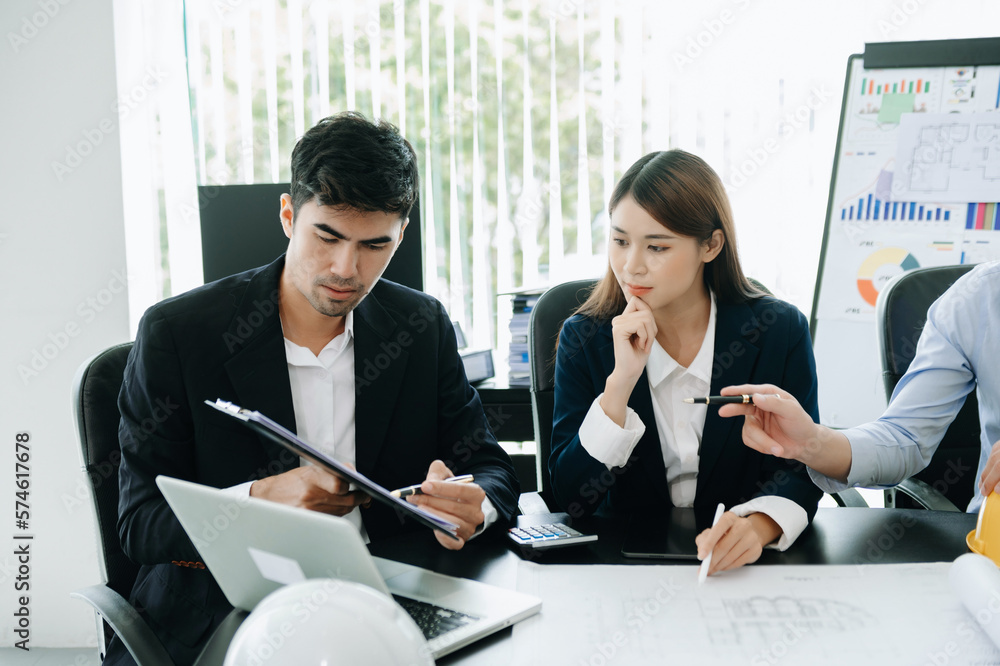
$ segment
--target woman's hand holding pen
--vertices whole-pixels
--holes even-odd
[[[601,401],[601,406],[607,416],[620,426],[624,426],[627,403],[633,389],[642,373],[656,337],[657,329],[651,308],[638,297],[632,296],[622,314],[612,319],[612,334],[614,346],[615,368],[606,381],[605,391]]]
[[[451,470],[440,460],[434,460],[430,466],[425,480],[421,485],[421,493],[408,496],[405,500],[423,508],[457,525],[459,540],[454,540],[435,530],[434,534],[441,545],[448,549],[455,550],[461,549],[485,519],[482,509],[485,492],[480,486],[474,483],[448,483],[444,480],[454,476]]]
[[[851,453],[850,444],[845,435],[814,423],[810,416],[789,393],[773,385],[742,385],[723,388],[720,393],[724,395],[753,394],[753,402],[749,404],[728,404],[719,408],[720,417],[746,416],[742,433],[744,443],[751,448],[765,454],[799,461],[819,472],[836,479],[846,480],[851,464]]]
[[[737,568],[756,561],[761,556],[764,546],[772,542],[781,535],[781,529],[768,515],[761,513],[753,513],[746,517],[740,517],[731,512],[725,512],[714,526],[701,532],[696,538],[699,559],[704,560],[711,552],[712,560],[708,575],[718,572]]]

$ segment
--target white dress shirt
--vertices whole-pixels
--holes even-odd
[[[645,366],[671,501],[677,507],[692,507],[695,498],[700,457],[699,453],[708,406],[684,403],[683,398],[709,395],[713,364],[717,305],[712,292],[709,320],[702,346],[688,368],[681,366],[656,341]],[[624,429],[606,415],[600,403],[603,393],[596,398],[581,425],[579,433],[581,445],[593,457],[611,469],[625,464],[645,431],[645,426],[633,409],[627,407]],[[759,512],[770,516],[783,531],[774,547],[783,551],[791,545],[808,524],[806,511],[793,501],[780,496],[762,496],[727,509],[740,517]]]
[[[317,356],[310,349],[298,345],[285,338],[284,343],[298,436],[314,445],[322,452],[342,463],[356,466],[355,417],[355,369],[353,311],[345,316],[343,332],[328,343]],[[355,508],[343,517],[357,527],[367,544],[368,540],[359,509]],[[312,464],[304,459],[300,459],[300,465]]]

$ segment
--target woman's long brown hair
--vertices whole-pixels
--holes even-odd
[[[648,153],[631,166],[616,185],[608,206],[609,217],[624,197],[629,196],[652,217],[672,232],[707,243],[716,229],[723,231],[724,243],[720,254],[705,266],[704,279],[720,303],[739,303],[764,295],[749,282],[743,273],[736,248],[736,238],[731,208],[721,179],[702,159],[687,152],[676,150]],[[622,312],[627,303],[609,263],[608,270],[576,313],[608,321]]]

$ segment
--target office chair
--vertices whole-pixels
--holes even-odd
[[[597,280],[588,279],[568,282],[553,287],[544,292],[532,308],[528,330],[528,350],[531,380],[531,399],[536,448],[536,473],[538,481],[538,495],[547,507],[555,506],[552,496],[547,463],[551,448],[554,402],[554,377],[556,344],[564,321],[586,300]],[[528,503],[521,501],[523,511]],[[533,510],[536,514],[545,510]],[[542,505],[534,504],[540,509]]]
[[[556,506],[552,497],[547,463],[551,448],[554,402],[554,376],[556,343],[564,321],[586,300],[597,280],[579,280],[565,283],[552,287],[541,295],[532,310],[528,330],[528,348],[531,377],[531,400],[536,441],[536,465],[539,493],[524,493],[520,505],[523,513],[540,513],[545,511],[537,497],[548,507]],[[861,495],[853,488],[831,495],[839,506],[858,507],[869,507]],[[768,289],[752,278],[748,278],[752,284],[762,292],[770,294]]]
[[[117,529],[119,491],[118,470],[121,459],[118,436],[120,416],[117,402],[127,358],[133,343],[127,342],[110,347],[84,362],[78,370],[73,383],[73,401],[81,447],[83,468],[87,475],[98,529],[99,563],[101,575],[105,583],[78,590],[70,595],[89,602],[97,612],[99,652],[103,662],[112,636],[117,634],[139,666],[174,666],[174,662],[145,621],[127,600],[140,568],[126,556],[121,547]],[[243,616],[235,611],[220,626],[196,662],[197,666],[221,665],[228,645]]]
[[[919,507],[936,510],[963,511],[973,497],[976,480],[975,475],[981,451],[977,393],[973,391],[968,397],[925,469],[885,492],[886,507],[914,508]],[[930,305],[960,277],[972,269],[974,264],[914,269],[899,276],[883,287],[876,304],[877,329],[882,361],[884,386],[888,400],[913,359],[918,339],[923,328]],[[955,478],[955,470],[971,468],[972,472]]]

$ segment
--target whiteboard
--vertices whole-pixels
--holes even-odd
[[[875,302],[883,286],[895,276],[915,268],[981,262],[1000,258],[1000,112],[1000,64],[866,68],[867,52],[849,57],[839,132],[812,321],[820,391],[819,399],[821,422],[834,427],[848,427],[878,418],[886,405],[876,333]],[[878,46],[919,52],[920,42]],[[1000,52],[992,45],[993,62],[1000,60]],[[994,40],[961,40],[966,44]]]

